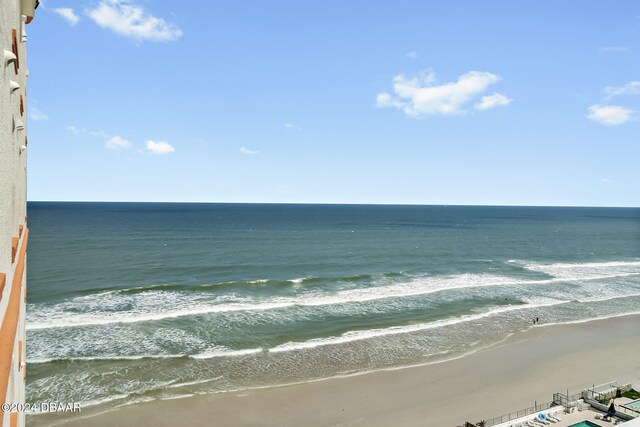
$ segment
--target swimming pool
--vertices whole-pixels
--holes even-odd
[[[569,427],[601,427],[597,424],[593,423],[589,421],[582,421],[582,422],[575,424],[570,425]]]
[[[630,402],[623,405],[625,407],[631,409],[635,411],[640,412],[640,400],[637,400]]]

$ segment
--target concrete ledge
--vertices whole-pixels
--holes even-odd
[[[12,237],[11,240],[11,259],[12,265],[15,261],[15,257],[16,258],[19,241],[19,237]]]
[[[13,276],[12,285],[7,307],[0,331],[0,403],[5,403],[6,401],[9,383],[11,377],[13,357],[15,348],[15,342],[20,314],[22,290],[22,285],[25,269],[25,262],[29,231],[27,227],[24,233],[17,264]],[[17,426],[17,413],[12,413],[10,419],[13,426],[14,414],[15,414],[15,422]],[[4,419],[4,410],[2,413]]]
[[[21,340],[19,340],[18,347],[18,357],[17,368],[19,372],[21,369],[21,365],[23,357],[23,341]]]
[[[608,406],[600,403],[595,400],[584,398],[585,402],[589,404],[594,408],[605,413],[606,414],[608,410]],[[616,411],[615,416],[624,420],[628,421],[634,419],[634,417],[630,415],[620,411]]]

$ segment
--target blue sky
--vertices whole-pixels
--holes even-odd
[[[447,1],[202,1],[118,0],[77,1],[45,0],[29,28],[29,200],[362,203],[640,206],[640,2],[634,1],[569,1],[565,2]]]

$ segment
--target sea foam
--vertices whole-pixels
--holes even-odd
[[[640,275],[640,261],[630,262],[567,264],[526,264],[525,268],[556,277],[535,280],[518,277],[484,274],[463,274],[447,276],[419,276],[409,280],[376,286],[370,286],[333,292],[312,292],[290,297],[268,297],[263,299],[241,298],[230,296],[219,296],[212,300],[194,298],[192,293],[187,294],[176,291],[150,291],[132,295],[124,295],[110,291],[98,294],[81,296],[53,306],[37,307],[29,306],[26,330],[34,330],[156,321],[173,318],[242,311],[260,311],[275,310],[298,306],[307,307],[363,303],[371,301],[394,298],[402,298],[460,289],[503,286],[534,286],[558,283],[592,281]],[[127,310],[116,310],[124,306],[132,306]],[[113,309],[105,312],[105,308]]]

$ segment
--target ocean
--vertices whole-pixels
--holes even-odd
[[[81,402],[85,408],[301,382],[447,360],[483,349],[531,328],[640,312],[640,208],[611,208],[215,204],[108,203],[28,203],[29,228],[27,326],[27,402]]]

